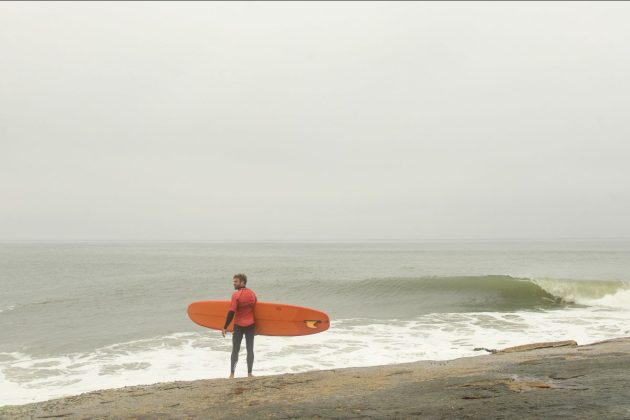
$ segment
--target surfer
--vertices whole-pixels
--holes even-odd
[[[250,289],[246,287],[247,281],[247,275],[240,273],[233,276],[233,284],[235,291],[232,295],[230,306],[222,333],[224,338],[229,325],[234,318],[234,327],[232,340],[233,346],[231,356],[231,373],[229,378],[234,378],[235,369],[237,362],[243,335],[245,335],[246,341],[248,376],[253,377],[252,373],[254,357],[254,341],[255,329],[254,308],[257,301],[256,294]]]

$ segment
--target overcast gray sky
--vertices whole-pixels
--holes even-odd
[[[1,3],[0,15],[0,240],[353,240],[599,237],[630,237],[630,3],[564,2],[450,3],[161,3]]]

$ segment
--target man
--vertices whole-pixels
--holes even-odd
[[[233,286],[236,291],[232,293],[231,303],[222,334],[225,338],[226,330],[234,317],[233,344],[231,359],[231,370],[230,379],[234,378],[235,369],[237,362],[243,335],[245,335],[246,341],[248,374],[249,378],[253,376],[252,372],[254,357],[253,347],[254,343],[255,327],[254,310],[257,299],[256,294],[250,289],[246,287],[248,277],[244,274],[235,274],[233,277]]]

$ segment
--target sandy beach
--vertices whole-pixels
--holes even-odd
[[[585,418],[630,419],[630,337],[580,346],[570,346],[491,354],[445,361],[423,361],[394,365],[341,369],[251,378],[221,379],[164,383],[104,390],[38,403],[0,408],[0,418],[63,418],[74,419],[97,418],[405,418]]]

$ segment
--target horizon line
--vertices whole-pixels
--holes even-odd
[[[540,241],[619,241],[630,240],[630,237],[618,236],[620,237],[535,237],[463,238],[415,238],[411,239],[395,238],[382,238],[354,239],[350,238],[336,239],[101,239],[89,239],[85,238],[81,239],[0,239],[0,244],[13,243],[412,243],[435,242],[508,242],[521,241],[525,242]]]

